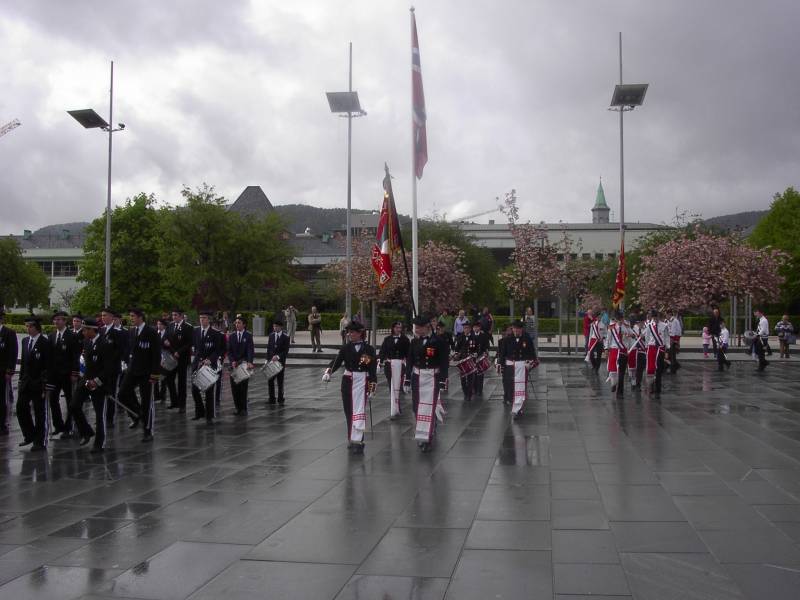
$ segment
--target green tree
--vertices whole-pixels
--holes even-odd
[[[2,238],[0,242],[0,307],[25,306],[31,309],[37,306],[49,306],[50,281],[37,264],[23,259],[21,249],[15,240],[11,238]]]
[[[112,214],[111,259],[111,304],[123,310],[137,305],[148,312],[163,309],[166,300],[162,290],[162,274],[158,268],[162,245],[160,222],[160,212],[155,206],[155,196],[141,193],[126,200],[125,205],[115,207]],[[105,215],[93,220],[87,229],[87,237],[84,246],[84,255],[78,280],[87,284],[77,292],[73,304],[74,308],[88,314],[98,311],[104,302],[105,268]]]
[[[800,277],[796,274],[800,273],[800,193],[790,186],[781,194],[775,194],[770,210],[756,226],[748,241],[754,246],[760,248],[770,247],[782,251],[789,256],[786,265],[782,268],[781,273],[786,278],[783,288],[784,299],[787,303],[795,305],[800,303]]]

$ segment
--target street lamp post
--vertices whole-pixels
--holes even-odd
[[[624,113],[632,110],[637,106],[642,106],[649,84],[623,84],[622,67],[622,33],[619,32],[619,63],[620,83],[615,86],[609,110],[619,112],[620,146],[620,249],[624,248],[625,229],[624,208],[624,151],[623,118]],[[623,305],[624,300],[620,305],[621,309]]]
[[[113,72],[114,64],[111,60],[110,73],[109,110],[109,119],[107,123],[94,109],[85,109],[66,111],[86,129],[98,128],[108,133],[108,160],[107,183],[106,224],[105,231],[105,264],[104,305],[109,307],[111,299],[111,187],[112,161],[112,134],[125,129],[125,124],[119,122],[117,128],[112,127],[113,119]]]
[[[364,116],[368,113],[361,108],[357,92],[352,90],[352,43],[349,43],[349,52],[348,92],[326,92],[331,112],[347,118],[348,122],[347,161],[347,183],[346,236],[346,294],[345,311],[349,318],[352,318],[352,238],[351,225],[352,155],[352,118]]]

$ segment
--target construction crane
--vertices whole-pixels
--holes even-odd
[[[496,206],[496,207],[490,210],[484,211],[474,214],[469,215],[462,217],[460,217],[454,220],[456,222],[463,222],[479,217],[498,212],[502,210],[500,206]]]
[[[21,125],[20,121],[17,119],[15,119],[10,122],[0,127],[0,137],[2,137],[13,130]]]

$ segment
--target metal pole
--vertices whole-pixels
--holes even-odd
[[[349,318],[352,318],[351,306],[352,300],[352,259],[351,204],[351,166],[352,124],[352,112],[347,112],[348,130],[347,159],[347,183],[346,236],[346,300],[345,311]],[[352,41],[349,44],[349,58],[348,91],[352,93]]]
[[[423,312],[419,302],[419,276],[418,253],[418,229],[417,196],[416,157],[414,134],[414,102],[413,63],[412,65],[411,75],[412,81],[411,89],[412,123],[412,160],[411,164],[412,168],[412,288],[413,302],[420,314]],[[411,26],[412,44],[413,46],[414,24],[414,15],[412,6],[411,11]]]
[[[624,246],[625,231],[624,222],[624,154],[623,131],[623,122],[624,106],[620,106],[619,114],[620,118],[620,229],[621,251]],[[619,58],[620,80],[620,86],[623,82],[622,67],[622,33],[619,31]],[[624,310],[624,297],[619,306],[620,310]]]
[[[106,221],[105,242],[105,269],[104,300],[105,306],[110,306],[111,297],[111,199],[112,154],[113,114],[113,68],[114,64],[111,60],[110,73],[109,122],[108,133],[108,168],[107,191]]]

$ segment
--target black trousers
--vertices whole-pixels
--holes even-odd
[[[628,367],[628,359],[627,355],[620,352],[617,359],[618,379],[616,387],[616,398],[622,398],[624,394],[624,387],[625,377]]]
[[[107,427],[112,428],[114,424],[116,412],[116,404],[113,399],[114,398],[119,399],[119,393],[121,382],[123,378],[123,373],[116,373],[112,376],[110,385],[105,394],[108,396],[108,400],[106,410],[106,419]]]
[[[474,381],[475,373],[465,376],[460,377],[461,386],[463,395],[465,400],[469,400],[473,397],[475,385]]]
[[[193,384],[192,389],[192,394],[195,406],[195,418],[201,418],[205,417],[207,421],[211,421],[215,416],[215,389],[216,385],[212,385],[203,392]]]
[[[187,379],[188,361],[182,359],[174,370],[170,372],[165,381],[170,398],[170,407],[185,408],[186,404],[187,390]],[[176,386],[176,379],[177,381],[177,389]]]
[[[602,355],[604,348],[602,341],[597,341],[590,353],[590,360],[592,367],[596,370],[598,370],[602,363]]]
[[[727,359],[726,355],[727,349],[727,345],[720,344],[717,348],[716,355],[718,366],[718,370],[721,371],[723,370],[725,365],[731,363]]]
[[[767,366],[768,362],[765,357],[765,347],[762,339],[756,336],[752,346],[753,351],[757,357],[759,365],[758,370],[763,370]]]
[[[11,383],[6,378],[5,373],[0,373],[0,429],[6,430],[4,429],[8,427],[8,419],[10,414],[11,404]]]
[[[675,373],[679,369],[681,365],[678,361],[677,356],[679,349],[679,342],[670,339],[669,353],[670,363],[670,372]]]
[[[646,352],[637,352],[637,360],[635,374],[635,381],[637,386],[641,386],[643,380],[643,376],[646,366]]]
[[[231,378],[231,388],[234,405],[236,410],[242,412],[247,412],[248,408],[248,395],[249,379],[246,379],[237,384]]]
[[[76,388],[70,408],[80,437],[94,436],[94,448],[104,448],[106,436],[106,410],[107,402],[106,395],[102,387],[91,390],[85,387],[86,380],[81,377]],[[95,415],[95,428],[93,429],[89,424],[84,412],[83,408],[87,400],[91,400]]]
[[[347,376],[343,376],[341,382],[341,393],[343,409],[345,417],[345,422],[347,434],[348,442],[350,441],[352,416],[352,378]]]
[[[471,377],[473,382],[473,394],[483,394],[484,375],[483,373],[479,373],[475,372]]]
[[[118,396],[120,403],[139,418],[142,422],[145,434],[152,434],[153,424],[155,416],[154,411],[154,403],[152,395],[152,386],[149,375],[134,375],[130,370],[126,372],[121,385]],[[138,388],[141,401],[137,400],[135,390]]]
[[[49,434],[49,426],[48,403],[45,392],[38,386],[27,385],[19,393],[16,408],[18,422],[25,441],[30,441],[43,447],[47,446]]]
[[[503,395],[504,401],[509,404],[513,404],[514,398],[515,383],[514,380],[515,376],[514,367],[503,365],[502,370]]]
[[[321,344],[320,337],[321,327],[313,327],[311,331],[311,339],[312,351],[319,349],[321,349]]]
[[[654,383],[654,390],[656,394],[660,394],[662,389],[662,378],[663,372],[665,368],[665,361],[663,352],[658,352],[657,356],[656,365],[656,369]]]
[[[276,400],[275,389],[277,382],[277,400],[280,402],[284,402],[284,386],[285,368],[282,371],[268,381],[269,399],[272,403]]]
[[[59,375],[51,380],[48,392],[51,416],[54,432],[71,432],[73,427],[71,414],[69,409],[72,400],[73,384],[70,373],[63,375]],[[60,395],[63,391],[66,402],[67,414],[66,420],[63,416],[60,404]]]

